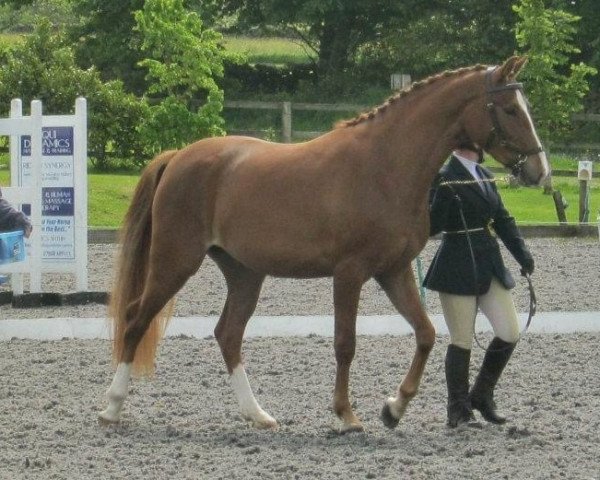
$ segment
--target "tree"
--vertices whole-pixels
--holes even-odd
[[[580,51],[571,55],[571,61],[575,63],[584,62],[600,71],[600,30],[597,25],[600,25],[600,11],[597,0],[571,0],[565,3],[564,10],[565,10],[581,18],[578,23],[578,27],[575,38]],[[596,75],[589,79],[590,87],[590,91],[585,100],[587,110],[600,112],[600,76]]]
[[[342,2],[338,0],[224,0],[224,11],[238,13],[242,25],[276,26],[281,31],[292,32],[304,41],[308,48],[318,56],[317,64],[322,75],[338,74],[352,63],[353,55],[359,45],[372,38],[392,19],[409,14],[411,1],[399,2],[390,2],[386,0],[372,0],[368,2],[361,0],[347,0]]]
[[[429,4],[427,13],[419,15],[408,21],[404,18],[398,18],[374,40],[363,45],[358,51],[358,60],[368,69],[388,73],[397,72],[408,73],[417,78],[423,77],[440,71],[478,63],[498,64],[514,52],[515,46],[514,34],[510,31],[515,20],[515,15],[511,8],[511,0],[462,0],[451,2],[433,2]]]
[[[142,57],[139,46],[141,40],[133,32],[135,21],[133,12],[142,8],[145,0],[73,0],[75,12],[82,17],[83,22],[70,30],[70,37],[75,46],[76,56],[78,64],[85,68],[95,67],[100,73],[103,80],[121,80],[128,91],[138,94],[142,93],[145,88],[144,80],[145,72],[137,66]]]
[[[56,33],[48,21],[43,21],[23,43],[17,44],[5,53],[0,66],[0,107],[8,113],[11,99],[20,97],[27,106],[33,98],[43,100],[44,110],[53,114],[66,114],[71,112],[77,96],[84,96],[88,99],[89,119],[89,148],[91,161],[99,168],[109,168],[110,160],[107,154],[108,150],[122,158],[141,159],[144,147],[141,143],[136,126],[145,115],[145,104],[134,97],[125,93],[121,82],[115,81],[103,83],[97,71],[93,69],[81,69],[76,65],[72,48],[60,32]]]
[[[215,31],[204,28],[198,15],[185,9],[182,0],[146,0],[142,10],[135,13],[136,29],[142,38],[141,50],[147,57],[139,63],[147,69],[147,79],[150,85],[147,94],[161,98],[160,104],[152,106],[150,118],[141,128],[154,149],[177,148],[203,137],[223,134],[223,121],[220,115],[223,107],[223,94],[215,79],[223,77],[223,61],[226,56],[220,44],[222,37]],[[203,98],[202,105],[195,110],[194,103],[199,95]]]
[[[0,0],[0,6],[2,5],[6,5],[15,8],[19,8],[32,4],[36,0]]]
[[[577,64],[569,64],[569,57],[581,51],[572,43],[577,29],[575,25],[581,18],[561,10],[545,8],[544,0],[520,0],[514,9],[519,18],[515,30],[518,47],[529,56],[529,63],[521,77],[526,80],[538,130],[542,138],[559,139],[570,130],[572,114],[582,110],[583,106],[582,100],[589,90],[587,78],[596,74],[596,69],[581,62]]]
[[[104,80],[118,79],[124,82],[125,89],[141,96],[147,87],[145,80],[146,71],[139,66],[144,57],[140,48],[142,40],[135,29],[136,23],[134,13],[144,7],[144,0],[71,0],[74,10],[82,19],[82,23],[70,29],[70,37],[76,46],[77,60],[83,68],[95,67],[101,74]],[[219,0],[188,0],[184,5],[190,4],[196,11],[211,19],[220,13]]]
[[[15,32],[31,32],[39,19],[44,19],[48,20],[56,27],[75,23],[76,19],[72,12],[72,6],[70,0],[44,0],[18,1],[16,2],[3,0],[4,2],[0,1],[0,31]]]
[[[306,44],[308,49],[314,52],[320,77],[339,83],[343,76],[360,76],[370,81],[387,81],[391,72],[403,71],[417,77],[428,75],[442,69],[477,63],[496,63],[511,55],[515,48],[514,36],[511,30],[515,20],[515,14],[511,8],[513,0],[407,0],[392,2],[388,0],[375,0],[367,2],[360,0],[224,0],[224,12],[238,12],[240,26],[276,26],[280,32],[292,32]]]

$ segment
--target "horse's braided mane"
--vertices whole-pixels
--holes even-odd
[[[362,113],[354,118],[347,120],[342,120],[335,125],[335,128],[340,128],[351,127],[372,119],[382,113],[391,105],[400,99],[404,98],[414,91],[436,82],[441,79],[462,75],[471,72],[487,69],[487,65],[478,64],[473,66],[461,68],[454,70],[448,70],[441,73],[430,76],[422,80],[413,83],[409,86],[399,91],[389,98],[383,103],[369,111]]]

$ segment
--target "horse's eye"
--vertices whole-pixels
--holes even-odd
[[[519,110],[515,107],[507,107],[503,109],[506,114],[509,115],[513,116],[517,115],[518,111]]]

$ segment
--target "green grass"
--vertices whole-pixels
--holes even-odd
[[[524,187],[510,188],[505,184],[499,184],[501,196],[506,207],[519,223],[527,224],[536,223],[558,223],[556,209],[552,195],[544,194],[542,188],[528,188]],[[559,190],[568,204],[565,212],[568,223],[577,223],[579,219],[579,181],[575,178],[559,177],[553,179],[554,190]],[[589,222],[595,222],[600,208],[600,187],[596,179],[590,190],[589,213]]]
[[[121,223],[131,199],[132,194],[139,178],[138,174],[130,173],[132,174],[92,174],[88,175],[88,184],[89,200],[88,219],[89,225],[96,227],[119,227]]]
[[[225,36],[224,41],[226,48],[232,52],[244,55],[252,65],[254,63],[279,64],[304,63],[310,62],[310,58],[306,51],[300,43],[291,39],[276,37],[268,37],[258,38],[242,36]]]
[[[21,42],[24,40],[24,36],[19,34],[14,34],[0,33],[0,49],[1,47],[14,45],[16,43]]]
[[[561,155],[559,156],[551,156],[551,166],[553,170],[562,171],[578,171],[578,160],[571,156],[567,156]]]

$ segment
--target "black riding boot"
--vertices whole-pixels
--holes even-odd
[[[445,360],[445,370],[448,392],[447,421],[447,425],[452,428],[456,427],[460,424],[470,423],[474,418],[468,399],[469,383],[469,369],[471,350],[466,349],[450,344],[448,347]]]
[[[482,415],[484,419],[493,423],[502,424],[507,420],[496,413],[496,406],[493,397],[495,387],[514,350],[516,343],[507,343],[496,336],[491,342],[486,351],[481,369],[470,393],[469,397],[472,408],[478,410]]]

